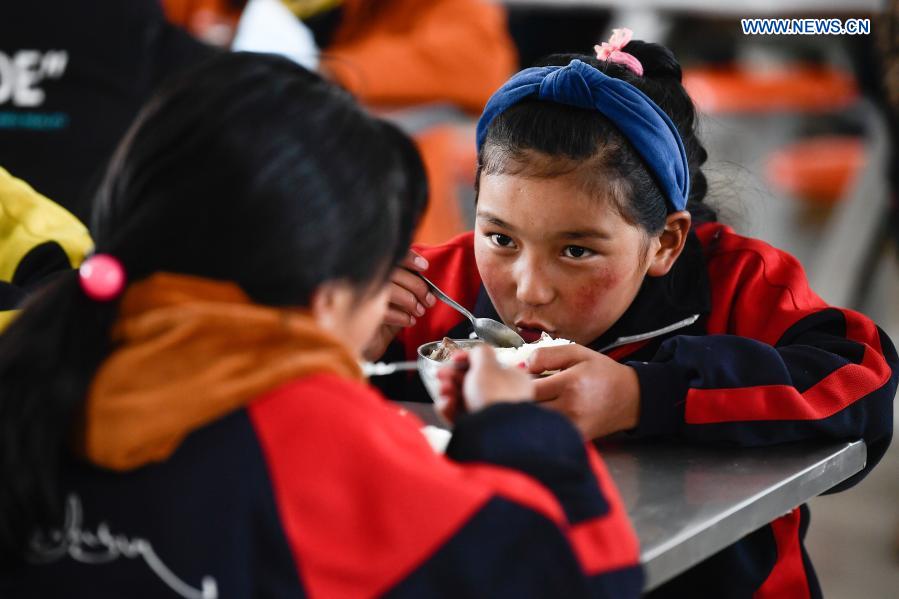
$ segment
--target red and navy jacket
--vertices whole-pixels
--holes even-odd
[[[647,277],[631,306],[613,327],[588,346],[636,369],[641,389],[641,416],[633,436],[750,447],[804,440],[865,440],[868,452],[867,468],[834,489],[839,490],[858,482],[882,458],[892,435],[892,402],[896,391],[899,363],[894,345],[872,321],[855,311],[829,306],[810,289],[801,266],[793,257],[760,241],[740,236],[719,223],[706,223],[691,231],[685,250],[667,276]],[[809,513],[803,505],[654,592],[652,596],[765,597],[820,597],[814,573],[802,544]],[[480,317],[499,318],[482,286],[474,258],[472,233],[466,233],[441,246],[416,248],[430,263],[428,278]],[[444,337],[469,338],[471,325],[450,308],[439,304],[401,333],[387,353],[413,360],[418,345]],[[395,377],[382,388],[390,397],[427,399],[417,380]]]
[[[33,538],[26,567],[0,574],[0,597],[11,598],[91,597],[278,598],[317,597],[638,597],[643,583],[636,537],[601,459],[564,417],[530,404],[502,404],[460,418],[445,456],[435,453],[420,432],[421,421],[397,409],[372,388],[326,373],[284,384],[241,409],[191,433],[167,461],[119,474],[76,462],[65,467],[66,521],[62,528]]]

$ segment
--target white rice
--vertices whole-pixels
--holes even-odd
[[[518,348],[495,348],[498,361],[505,366],[517,366],[526,361],[531,354],[538,348],[566,345],[573,343],[570,340],[558,338],[554,339],[544,332],[543,332],[540,339],[535,342],[526,344]]]

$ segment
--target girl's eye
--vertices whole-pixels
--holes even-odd
[[[596,253],[589,249],[579,246],[573,246],[566,246],[563,251],[563,255],[566,257],[575,259],[588,257]]]
[[[514,247],[514,243],[512,239],[508,236],[503,234],[491,234],[489,236],[492,242],[498,246],[506,248],[510,247]]]

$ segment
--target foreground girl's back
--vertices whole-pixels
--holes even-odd
[[[387,276],[405,254],[426,195],[423,168],[409,140],[392,127],[365,114],[341,91],[303,70],[273,56],[222,55],[164,91],[145,109],[116,156],[94,210],[97,253],[78,272],[64,273],[35,296],[0,340],[0,432],[4,449],[0,469],[0,595],[7,597],[354,597],[386,594],[418,596],[637,596],[641,585],[636,539],[601,461],[565,418],[512,397],[482,396],[474,412],[459,419],[446,457],[433,453],[412,417],[398,414],[362,377],[358,358],[387,309]]]

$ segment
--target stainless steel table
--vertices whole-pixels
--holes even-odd
[[[836,485],[862,469],[866,460],[866,447],[862,441],[850,443],[823,444],[798,444],[752,449],[727,449],[677,445],[622,443],[602,447],[602,454],[618,487],[641,544],[641,558],[646,574],[646,590],[651,589],[670,579],[749,533]]]
[[[862,469],[866,460],[866,448],[863,442],[820,444],[794,444],[752,449],[733,449],[614,440],[600,444],[601,452],[618,487],[641,544],[641,558],[646,574],[646,591],[654,588],[772,520],[836,485]],[[399,403],[429,424],[442,427],[430,404]]]

